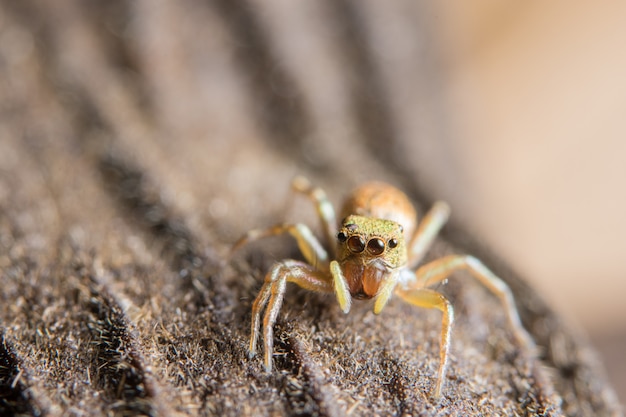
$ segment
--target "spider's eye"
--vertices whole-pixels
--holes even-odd
[[[342,243],[344,243],[347,239],[347,235],[343,232],[339,232],[337,236],[338,241]]]
[[[373,255],[379,255],[384,252],[385,248],[385,244],[383,240],[379,238],[373,238],[369,240],[367,244],[368,252],[372,254]]]
[[[397,247],[398,243],[397,239],[393,238],[389,240],[388,243],[389,248],[393,248]]]
[[[363,238],[360,236],[357,235],[350,237],[347,242],[348,247],[351,251],[355,253],[359,253],[363,251],[365,248],[365,242]]]

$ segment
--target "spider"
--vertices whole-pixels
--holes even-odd
[[[306,262],[289,259],[276,262],[266,275],[263,285],[252,306],[251,333],[249,351],[250,359],[256,354],[260,328],[263,333],[266,372],[271,372],[273,351],[273,327],[282,304],[288,282],[292,282],[307,290],[326,293],[334,293],[343,313],[349,313],[352,299],[374,299],[373,312],[379,314],[393,294],[410,304],[420,307],[441,310],[442,322],[440,341],[440,360],[432,395],[436,398],[441,396],[446,374],[454,312],[453,306],[445,296],[431,287],[447,279],[454,271],[466,269],[500,300],[517,341],[526,346],[532,346],[532,340],[522,325],[509,287],[477,258],[466,255],[449,255],[419,266],[426,252],[449,217],[449,205],[437,201],[418,224],[416,211],[405,194],[393,186],[380,182],[368,182],[355,189],[345,201],[341,211],[342,221],[337,231],[335,211],[323,190],[313,186],[304,177],[296,177],[292,183],[293,190],[307,196],[314,204],[322,224],[326,244],[336,258],[330,259],[329,253],[305,224],[282,224],[263,230],[251,230],[233,246],[233,252],[245,244],[264,237],[287,233],[294,238]],[[264,308],[265,314],[261,326],[261,315]]]

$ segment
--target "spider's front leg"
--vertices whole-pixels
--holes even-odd
[[[451,255],[433,261],[419,268],[415,274],[419,285],[425,287],[429,287],[446,279],[454,272],[458,270],[466,270],[485,287],[500,300],[509,323],[519,344],[524,347],[534,348],[535,345],[533,340],[523,326],[517,310],[512,292],[507,284],[490,270],[478,259],[472,256],[466,255]]]
[[[396,294],[406,302],[416,306],[431,309],[436,308],[442,312],[442,322],[440,346],[440,360],[437,375],[437,379],[436,384],[432,392],[434,398],[440,397],[444,384],[450,346],[451,331],[454,319],[454,308],[444,295],[430,289],[423,288],[407,289],[400,286],[396,290]]]
[[[397,287],[395,292],[405,301],[414,305],[426,308],[437,308],[443,312],[440,348],[440,361],[436,386],[433,391],[434,397],[439,397],[442,391],[447,365],[447,361],[450,345],[450,335],[454,316],[452,306],[444,296],[433,290],[426,288],[447,279],[454,271],[466,269],[484,286],[500,299],[510,325],[519,344],[524,347],[534,348],[534,342],[523,326],[519,317],[512,294],[508,285],[488,269],[484,264],[474,257],[465,255],[451,255],[433,261],[421,267],[415,272],[414,279]]]
[[[272,369],[273,339],[273,327],[283,301],[287,282],[293,282],[310,291],[325,292],[333,292],[332,278],[329,268],[328,254],[307,226],[303,224],[281,224],[262,230],[254,230],[249,232],[235,244],[231,250],[231,254],[246,244],[262,238],[286,233],[292,236],[296,241],[300,250],[307,262],[287,260],[276,263],[267,274],[263,285],[252,306],[252,313],[250,347],[250,357],[255,356],[261,325],[261,314],[265,308],[266,310],[262,325],[265,350],[265,366],[268,372]]]
[[[250,341],[250,357],[255,356],[259,334],[262,309],[266,307],[262,326],[263,330],[264,347],[265,359],[264,357],[266,371],[270,372],[272,368],[273,346],[273,328],[283,301],[287,282],[293,282],[303,288],[311,291],[333,293],[333,285],[329,275],[304,262],[293,260],[285,260],[275,264],[267,274],[262,289],[253,304],[252,311],[251,336]]]

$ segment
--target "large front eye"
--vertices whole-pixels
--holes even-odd
[[[368,252],[372,254],[373,255],[379,255],[383,253],[385,249],[385,244],[382,239],[378,238],[373,238],[368,241],[367,246]]]
[[[355,235],[351,237],[347,240],[347,245],[350,251],[354,253],[358,253],[362,252],[365,248],[365,242],[364,240],[361,236]]]

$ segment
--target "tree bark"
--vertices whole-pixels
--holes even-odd
[[[496,299],[466,275],[458,274],[442,289],[453,301],[457,313],[449,371],[441,401],[429,397],[438,362],[440,314],[408,307],[395,298],[378,317],[367,303],[357,303],[349,316],[342,315],[334,299],[289,287],[275,330],[275,371],[266,374],[260,358],[247,358],[251,304],[270,265],[275,259],[297,256],[292,240],[275,238],[251,245],[226,263],[230,245],[247,230],[285,221],[316,223],[313,208],[298,199],[288,206],[290,178],[301,173],[325,189],[337,205],[350,188],[366,179],[381,179],[403,187],[423,213],[437,185],[428,174],[428,163],[445,162],[445,111],[438,95],[437,57],[428,20],[428,5],[416,2],[304,1],[85,1],[1,0],[0,5],[0,295],[0,415],[455,415],[620,416],[619,405],[596,357],[585,340],[561,321],[548,304],[492,254],[475,242],[457,225],[448,226],[428,257],[467,252],[479,257],[512,287],[524,323],[540,348],[534,353],[517,346]],[[413,157],[430,161],[416,168]]]

